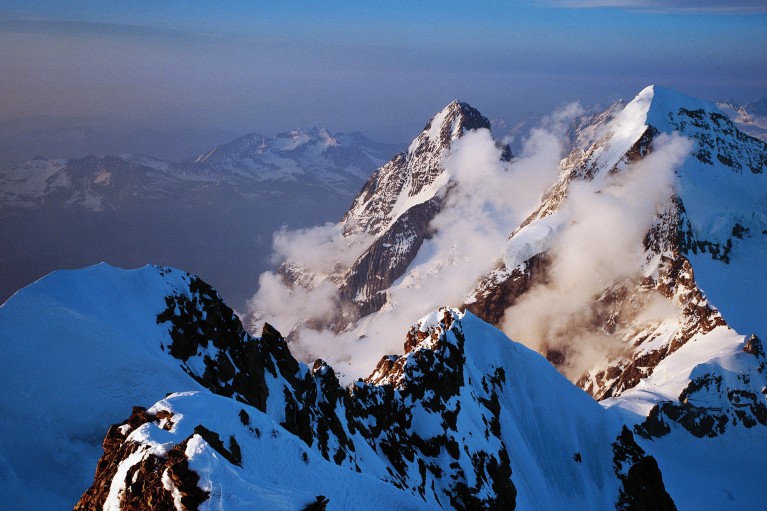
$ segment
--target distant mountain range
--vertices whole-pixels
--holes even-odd
[[[145,128],[123,130],[113,127],[120,124],[117,120],[109,122],[84,119],[50,118],[43,117],[0,122],[0,165],[20,164],[33,158],[42,156],[67,159],[80,158],[89,154],[103,155],[128,153],[152,155],[157,158],[175,161],[189,161],[207,148],[213,147],[235,137],[236,133],[218,129],[191,129],[161,130]]]
[[[736,123],[741,131],[755,137],[767,142],[767,98],[761,98],[744,105],[738,105],[730,101],[717,102],[717,106]]]
[[[129,154],[61,160],[39,158],[0,169],[0,233],[4,240],[14,240],[0,251],[0,269],[5,276],[0,287],[0,298],[4,299],[19,288],[53,270],[61,268],[73,268],[104,261],[131,267],[150,261],[187,267],[215,282],[236,307],[242,307],[257,283],[258,275],[269,267],[270,235],[284,225],[294,228],[339,218],[368,175],[396,152],[396,146],[376,143],[358,133],[331,135],[327,130],[305,129],[270,137],[251,134],[215,148],[191,162],[171,162],[147,156]]]

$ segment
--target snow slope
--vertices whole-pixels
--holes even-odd
[[[331,500],[328,509],[441,509],[477,506],[505,510],[513,500],[519,509],[609,509],[618,499],[633,498],[626,474],[616,475],[616,445],[621,423],[583,392],[572,385],[538,354],[508,340],[501,332],[468,313],[444,308],[420,320],[407,332],[404,356],[385,357],[371,378],[341,388],[330,367],[319,361],[311,368],[294,361],[280,335],[266,328],[261,338],[250,338],[213,290],[194,276],[169,268],[151,267],[127,271],[103,264],[77,271],[56,272],[16,294],[0,310],[3,352],[2,437],[2,497],[16,509],[65,509],[87,487],[107,424],[120,424],[109,428],[94,483],[76,509],[112,509],[140,494],[179,501],[197,496],[205,509],[300,508],[321,495]],[[131,405],[154,404],[146,413],[135,407],[130,420],[119,423]],[[623,460],[625,470],[647,458],[642,452]],[[646,481],[660,481],[659,471]]]
[[[321,495],[330,501],[329,509],[359,510],[382,509],[404,510],[433,509],[422,500],[372,476],[343,468],[325,459],[269,417],[253,407],[207,392],[173,393],[150,407],[148,413],[167,412],[171,414],[172,428],[165,430],[162,423],[149,422],[130,432],[126,441],[142,444],[136,456],[121,461],[120,470],[127,472],[147,455],[166,456],[170,449],[188,439],[184,453],[189,461],[189,468],[199,475],[198,487],[210,495],[199,510],[250,510],[255,509],[290,510],[303,509]],[[196,432],[201,424],[224,439],[235,439],[241,454],[238,466],[228,461]],[[119,509],[119,494],[126,489],[119,476],[113,482],[105,509]],[[249,422],[244,425],[241,418],[244,410]]]
[[[0,307],[0,348],[4,355],[0,361],[0,446],[1,470],[0,499],[14,509],[68,509],[88,485],[101,449],[103,434],[110,425],[122,419],[129,404],[152,404],[170,391],[201,390],[201,386],[187,376],[176,361],[163,352],[161,345],[167,342],[167,326],[158,325],[153,318],[165,308],[164,296],[187,286],[187,274],[174,270],[161,270],[150,266],[128,271],[102,264],[81,270],[56,272],[21,290]]]

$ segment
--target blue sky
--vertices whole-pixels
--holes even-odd
[[[332,130],[360,130],[382,139],[407,140],[432,114],[455,97],[470,102],[489,117],[516,118],[547,111],[576,99],[586,105],[631,97],[649,83],[662,84],[705,99],[733,99],[743,102],[767,95],[767,0],[733,1],[701,0],[568,0],[455,2],[451,0],[366,2],[336,1],[190,2],[3,1],[0,16],[0,119],[38,115],[119,118],[122,123],[160,128],[207,126],[268,133],[305,125],[325,126]]]

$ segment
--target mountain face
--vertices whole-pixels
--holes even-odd
[[[549,134],[531,131],[531,145],[515,158],[486,131],[490,123],[466,103],[452,102],[430,122],[409,148],[373,174],[341,223],[278,238],[286,258],[279,273],[262,276],[262,301],[289,323],[287,340],[268,321],[257,336],[249,334],[215,290],[197,276],[161,266],[124,271],[106,265],[52,274],[17,293],[0,308],[0,384],[0,481],[0,498],[16,509],[64,508],[77,501],[75,509],[618,509],[622,510],[759,509],[767,496],[767,366],[761,298],[764,293],[766,144],[745,134],[718,107],[653,85],[632,100],[576,118],[570,128]],[[431,307],[435,299],[463,303],[466,310]],[[540,190],[534,201],[512,208],[532,190]],[[230,154],[251,154],[245,142]]]
[[[148,408],[134,407],[128,419],[109,428],[92,483],[74,509],[267,508],[312,509],[467,509],[636,508],[643,502],[656,502],[654,509],[675,509],[655,460],[613,415],[557,373],[541,356],[507,339],[501,332],[468,313],[444,308],[423,318],[405,334],[403,356],[385,356],[371,376],[342,387],[330,367],[319,359],[310,367],[295,360],[281,335],[268,325],[259,337],[251,337],[211,287],[191,274],[159,266],[127,271],[103,265],[78,271],[56,272],[18,293],[0,309],[4,357],[2,407],[15,413],[3,415],[2,457],[6,480],[16,484],[3,487],[3,499],[18,508],[60,508],[92,471],[99,442],[88,431],[103,429],[125,402],[156,403]],[[32,425],[23,419],[41,413],[40,402],[24,397],[30,393],[59,396]],[[78,364],[60,364],[64,353],[77,356]]]
[[[559,172],[534,209],[517,224],[505,225],[509,238],[495,256],[500,263],[464,291],[464,303],[472,312],[523,340],[531,336],[551,361],[598,399],[616,396],[650,376],[656,365],[691,339],[725,330],[732,334],[766,336],[767,326],[757,309],[738,305],[752,302],[767,286],[754,254],[765,254],[767,226],[762,205],[767,151],[765,143],[742,133],[716,106],[658,87],[648,87],[629,103],[618,102],[603,112],[580,116],[565,135],[575,147],[560,163]],[[337,313],[321,319],[307,315],[282,329],[317,328],[366,336],[365,324],[385,320],[398,305],[394,296],[401,288],[422,288],[422,296],[435,288],[426,275],[439,279],[444,264],[421,266],[442,233],[433,220],[451,207],[448,199],[462,188],[442,166],[452,144],[468,130],[489,128],[479,112],[455,101],[438,114],[405,152],[374,173],[339,226],[348,247],[350,263],[338,264],[325,272],[309,271],[308,266],[287,259],[280,270],[284,285],[290,289],[312,289],[330,281],[337,289]],[[596,275],[588,282],[574,282],[573,272],[562,268],[576,263]],[[567,288],[577,289],[568,305],[554,304]],[[572,248],[582,246],[587,262],[575,261]],[[522,187],[529,176],[520,175],[509,185]],[[599,354],[585,353],[597,342],[604,344]],[[594,211],[601,212],[614,223],[606,224]],[[509,152],[500,152],[500,160],[510,160]],[[526,325],[537,314],[538,325]]]
[[[343,276],[340,287],[340,298],[354,302],[361,317],[382,308],[385,300],[382,292],[401,276],[416,256],[425,239],[430,237],[430,225],[445,198],[443,187],[449,186],[449,178],[441,163],[443,155],[466,131],[490,128],[489,121],[468,104],[454,101],[435,116],[408,148],[408,152],[400,154],[373,174],[355,199],[342,221],[344,235],[350,237],[363,233],[375,239]],[[502,158],[506,160],[511,158],[509,147],[503,147]]]
[[[338,226],[342,245],[357,251],[347,264],[333,266],[325,271],[314,271],[296,261],[286,260],[279,271],[284,284],[291,288],[297,287],[311,290],[329,281],[338,289],[341,308],[332,318],[303,318],[302,322],[286,326],[291,331],[306,323],[326,326],[337,332],[347,329],[359,319],[379,310],[386,302],[385,290],[402,276],[424,243],[432,234],[431,223],[449,194],[451,179],[442,164],[443,158],[457,140],[470,131],[490,128],[490,122],[467,103],[453,101],[435,116],[408,148],[373,173],[363,187]],[[511,157],[510,148],[498,144],[501,160],[508,161]]]
[[[761,263],[767,253],[764,205],[767,144],[746,134],[715,105],[651,85],[630,102],[619,102],[603,112],[579,117],[565,136],[572,146],[536,206],[518,222],[505,225],[507,240],[495,254],[496,265],[463,290],[463,305],[475,315],[499,327],[511,337],[534,347],[573,381],[615,413],[646,449],[650,440],[660,468],[675,466],[668,492],[695,508],[719,501],[726,509],[731,490],[716,479],[719,472],[711,467],[692,467],[695,439],[706,438],[710,455],[727,457],[727,465],[749,480],[735,460],[753,459],[742,445],[725,455],[729,445],[763,442],[766,404],[761,340],[767,333],[760,302],[767,286]],[[464,238],[471,248],[463,252],[460,237],[442,253],[443,232],[458,226],[435,221],[456,205],[446,198],[461,193],[462,182],[452,181],[448,174],[425,171],[416,178],[405,172],[399,180],[389,177],[383,168],[375,173],[341,224],[349,237],[364,231],[359,246],[348,245],[353,265],[339,264],[339,272],[314,273],[288,260],[282,266],[284,282],[292,292],[332,281],[338,290],[335,314],[312,320],[312,299],[304,310],[306,321],[291,323],[296,350],[309,345],[311,354],[338,353],[336,360],[359,357],[358,345],[374,351],[376,338],[383,349],[392,350],[382,325],[396,324],[405,309],[412,310],[453,288],[444,285],[467,252],[482,250],[490,237]],[[706,481],[711,489],[694,496],[684,489],[695,480]],[[301,338],[301,329],[340,332],[340,336]],[[508,187],[523,187],[530,176],[519,172]],[[410,146],[421,147],[435,121]],[[409,183],[426,183],[413,194],[403,193]],[[441,167],[449,166],[453,152],[442,152]],[[476,166],[495,164],[478,156]],[[391,230],[400,220],[406,228]],[[452,133],[449,122],[441,132]]]
[[[237,308],[242,308],[257,283],[258,275],[269,268],[269,251],[272,234],[283,226],[300,227],[340,217],[371,171],[382,164],[395,151],[390,145],[374,143],[358,133],[332,135],[326,130],[308,129],[269,138],[253,134],[220,146],[194,163],[167,162],[146,156],[128,155],[59,160],[34,159],[24,164],[0,168],[0,236],[15,243],[5,245],[0,258],[0,272],[7,276],[0,287],[0,299],[5,299],[18,289],[56,268],[77,267],[105,260],[128,267],[144,264],[148,261],[187,267],[215,282]],[[227,267],[240,268],[235,276]]]
[[[581,311],[593,329],[621,338],[626,347],[611,356],[605,365],[592,369],[577,382],[598,398],[610,397],[632,387],[651,374],[656,364],[693,338],[726,328],[729,315],[737,331],[762,335],[765,327],[759,314],[741,309],[750,293],[764,288],[766,283],[759,275],[751,258],[765,250],[760,199],[764,185],[763,171],[767,169],[767,145],[743,134],[715,107],[657,87],[644,90],[612,123],[605,126],[606,134],[585,150],[576,148],[563,162],[560,179],[544,197],[538,209],[512,234],[503,265],[483,280],[476,289],[470,308],[491,321],[500,321],[500,316],[532,287],[530,283],[544,278],[551,265],[547,253],[554,245],[551,233],[567,229],[563,205],[573,184],[585,181],[594,183],[621,172],[631,172],[630,165],[649,157],[662,134],[678,133],[694,141],[692,153],[675,170],[672,184],[676,193],[669,193],[643,238],[642,264],[606,287],[595,290],[595,300]],[[654,297],[662,296],[676,308],[675,319],[640,318]],[[548,350],[550,359],[558,364],[567,364],[567,351],[578,347],[560,344]],[[708,300],[721,305],[725,312],[724,317]],[[714,281],[727,273],[732,282]]]

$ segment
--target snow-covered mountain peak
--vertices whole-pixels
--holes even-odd
[[[634,150],[645,151],[654,133],[678,133],[695,141],[696,147],[693,152],[694,157],[708,167],[727,168],[737,173],[748,172],[755,174],[761,174],[767,165],[767,146],[760,140],[754,139],[739,130],[734,122],[714,103],[690,97],[672,89],[654,85],[646,88],[630,103],[626,107],[613,124],[613,129],[622,133],[630,132],[637,145]],[[643,124],[649,131],[642,142],[635,134],[646,135],[642,130]]]
[[[484,128],[489,130],[491,126],[490,121],[483,116],[477,110],[467,103],[454,100],[432,118],[418,137],[409,145],[408,154],[428,150],[434,150],[434,146],[443,149],[447,148],[466,131]]]
[[[674,123],[675,118],[687,112],[702,112],[704,116],[712,113],[721,113],[715,104],[685,95],[673,89],[652,84],[640,92],[633,102],[647,105],[646,118],[646,124],[654,127],[661,132],[669,132],[678,128]]]
[[[734,135],[734,127],[715,104],[687,96],[672,89],[650,84],[625,106],[619,102],[610,107],[600,116],[595,116],[593,125],[581,127],[576,140],[592,142],[590,147],[579,147],[570,156],[567,167],[580,166],[583,170],[577,173],[578,177],[593,178],[598,174],[597,169],[601,169],[602,173],[625,167],[629,163],[637,160],[650,152],[654,137],[661,133],[670,135],[675,132],[695,140],[699,147],[698,154],[707,155],[711,160],[712,143],[717,137],[706,136],[705,132],[712,130]]]
[[[665,87],[649,86],[622,109],[596,117],[583,140],[596,139],[587,149],[577,148],[562,162],[560,178],[547,192],[537,210],[514,231],[507,245],[504,267],[481,280],[471,308],[494,324],[505,320],[510,336],[529,341],[563,369],[585,345],[599,345],[599,339],[621,339],[625,346],[611,344],[602,361],[588,360],[595,368],[577,383],[599,398],[619,394],[649,376],[657,364],[696,336],[715,336],[729,325],[742,334],[765,335],[767,325],[757,308],[741,306],[754,301],[767,282],[754,263],[765,250],[767,227],[765,214],[767,145],[744,134],[712,103],[695,99]],[[584,299],[580,313],[555,305],[575,277],[611,251],[622,238],[627,244],[615,273]],[[531,326],[536,338],[547,337],[547,343],[535,345],[514,319],[528,320],[530,325],[569,324],[565,329]],[[619,208],[608,208],[600,218],[590,212],[599,211],[601,199],[623,189]],[[661,299],[678,312],[671,314],[658,312],[655,320],[647,323],[644,311],[652,311]],[[588,286],[609,273],[614,258],[597,265]],[[586,329],[588,341],[572,344],[568,341],[579,328]],[[606,218],[622,218],[613,229],[606,225]],[[581,230],[592,220],[602,227]],[[632,264],[625,257],[630,251],[637,256]],[[624,238],[630,228],[636,232]]]
[[[428,202],[436,196],[449,179],[442,165],[442,159],[446,151],[467,131],[481,129],[490,129],[490,122],[475,109],[466,103],[454,100],[434,116],[419,135],[411,143],[407,151],[396,156],[388,163],[375,172],[358,196],[343,221],[345,233],[366,232],[375,236],[385,231],[402,215],[414,207]],[[510,157],[508,149],[503,156]]]
[[[457,183],[442,164],[456,141],[470,131],[490,129],[490,122],[470,105],[454,100],[434,116],[412,143],[408,151],[400,153],[373,173],[340,223],[329,232],[335,250],[319,260],[331,262],[323,268],[302,262],[303,254],[285,258],[280,270],[279,291],[306,288],[300,293],[317,289],[320,284],[331,284],[338,289],[338,299],[346,305],[337,308],[338,317],[316,319],[315,328],[323,325],[340,332],[358,319],[380,309],[386,301],[386,295],[381,292],[401,277],[426,239],[432,236],[431,222],[440,211],[452,186]],[[273,301],[260,292],[254,300],[253,318],[267,318]],[[490,158],[511,159],[509,147],[496,144],[499,151]],[[300,318],[293,323],[291,319],[280,327],[293,333],[307,318]],[[335,249],[340,247],[344,254],[340,256]]]

